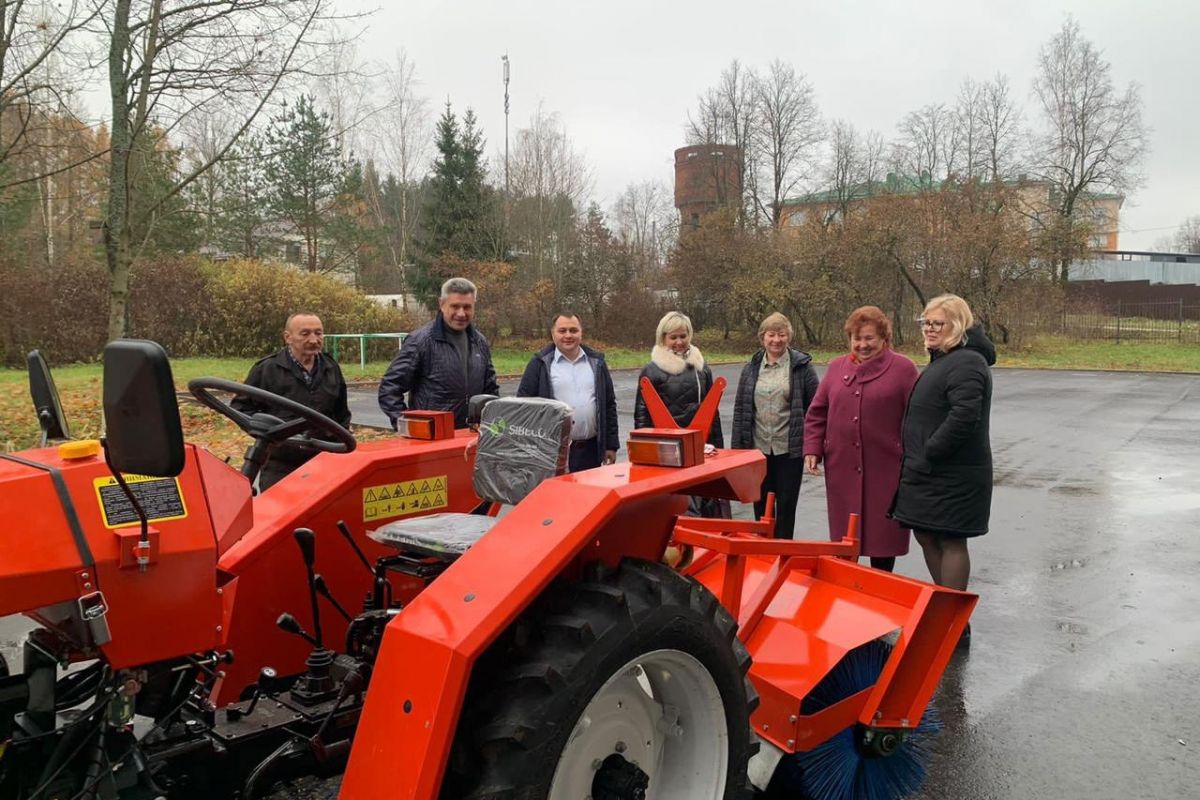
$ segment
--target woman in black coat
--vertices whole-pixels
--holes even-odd
[[[954,295],[944,295],[929,301],[920,322],[931,361],[913,388],[904,420],[902,434],[904,450],[900,482],[893,509],[893,518],[913,530],[935,583],[965,591],[971,571],[967,539],[987,533],[993,484],[989,424],[992,384],[989,366],[995,363],[995,347],[975,324],[968,303]]]
[[[654,427],[641,391],[641,378],[648,378],[677,425],[681,427],[688,427],[715,380],[699,349],[691,344],[693,329],[690,318],[679,312],[668,312],[659,322],[656,332],[656,343],[652,350],[650,362],[641,370],[635,399],[634,414],[635,428]],[[689,502],[688,514],[694,516],[731,518],[731,507],[728,500],[692,496]],[[706,442],[718,448],[725,447],[719,412],[714,417]]]
[[[766,457],[767,469],[761,488],[759,500],[754,503],[755,518],[760,520],[765,510],[766,496],[770,491],[775,493],[775,519],[774,538],[794,538],[795,516],[804,465],[803,456],[805,416],[818,388],[819,383],[809,355],[790,347],[793,331],[790,321],[783,314],[776,312],[765,318],[759,326],[759,339],[763,346],[743,368],[737,385],[731,435],[732,447],[740,449],[760,449]]]
[[[693,329],[690,318],[679,312],[669,312],[660,320],[656,332],[656,344],[652,350],[651,361],[640,372],[634,408],[635,428],[653,427],[652,421],[641,391],[641,377],[648,377],[678,426],[685,427],[691,423],[701,403],[713,386],[713,376],[699,349],[691,344]],[[724,445],[719,413],[714,419],[707,439],[708,443],[721,449]]]

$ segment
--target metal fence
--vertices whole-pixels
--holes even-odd
[[[1094,303],[1086,304],[1068,304],[1062,308],[1024,309],[1018,316],[1015,327],[1027,334],[1054,334],[1076,339],[1093,340],[1190,343],[1200,345],[1200,304],[1192,304],[1181,299],[1176,301]]]

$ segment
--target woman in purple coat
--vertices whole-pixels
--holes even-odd
[[[869,557],[872,567],[892,571],[896,556],[907,554],[911,532],[887,516],[899,482],[902,455],[901,428],[908,397],[919,375],[913,361],[891,350],[892,322],[878,307],[865,305],[851,313],[844,328],[849,340],[849,354],[831,361],[805,419],[804,455],[806,472],[821,475],[819,465],[824,461],[830,537],[836,542],[843,537],[851,512],[860,514],[861,553]]]

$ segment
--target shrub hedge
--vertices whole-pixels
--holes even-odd
[[[281,332],[288,314],[307,309],[321,316],[327,333],[410,331],[415,322],[398,309],[381,306],[339,280],[278,265],[246,260],[215,263],[196,257],[177,257],[138,262],[132,272],[128,335],[160,342],[172,357],[257,357],[281,346]],[[107,340],[108,272],[102,263],[87,261],[44,268],[0,262],[0,356],[7,365],[23,365],[28,350],[38,347],[52,364],[96,360]],[[379,342],[373,345],[384,355],[395,352],[395,343]],[[357,357],[357,346],[342,350],[342,358]]]

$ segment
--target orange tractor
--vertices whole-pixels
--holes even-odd
[[[232,419],[253,438],[242,473],[184,440],[166,354],[154,343],[123,340],[108,345],[104,369],[105,439],[0,455],[0,507],[14,524],[0,536],[0,616],[23,614],[37,624],[24,643],[19,672],[0,661],[0,799],[262,798],[301,777],[342,775],[340,798],[690,800],[768,796],[839,798],[899,797],[914,787],[925,711],[976,598],[858,565],[854,523],[841,543],[773,540],[769,523],[683,517],[690,495],[753,501],[765,471],[758,451],[703,451],[719,391],[713,393],[692,429],[679,429],[651,402],[659,427],[632,433],[629,462],[563,475],[570,409],[552,400],[504,398],[472,402],[478,430],[454,430],[452,415],[411,411],[397,439],[358,446],[347,430],[309,409],[241,384],[202,378],[189,385],[198,400]],[[250,484],[270,449],[284,441],[325,451],[264,493],[255,497]],[[49,436],[66,431],[47,370],[30,370],[39,415]],[[281,413],[243,415],[213,392],[252,393]],[[663,562],[668,548],[693,555],[673,567]]]

